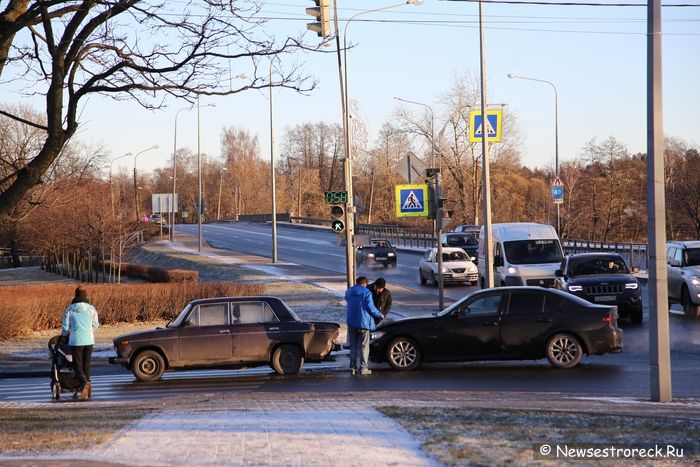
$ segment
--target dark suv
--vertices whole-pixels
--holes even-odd
[[[556,271],[555,288],[571,293],[593,303],[609,305],[617,305],[620,316],[628,318],[632,323],[637,324],[641,323],[643,319],[641,289],[638,280],[632,275],[623,258],[619,254],[611,253],[582,253],[566,256],[562,262],[560,268]]]
[[[668,285],[668,295],[669,303],[681,303],[686,316],[694,318],[700,317],[700,241],[674,241],[667,243],[666,252],[668,265],[667,269]]]

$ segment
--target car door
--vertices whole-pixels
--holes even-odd
[[[270,349],[280,339],[281,323],[267,302],[260,300],[231,302],[232,312],[232,347],[233,359],[237,362],[264,362],[268,360]]]
[[[499,335],[500,315],[503,294],[493,289],[490,293],[482,294],[472,300],[466,302],[449,315],[441,317],[437,331],[437,341],[438,351],[441,360],[475,360],[483,358],[498,358],[500,354],[500,339]]]
[[[501,349],[505,357],[516,357],[531,358],[542,353],[545,343],[555,322],[557,316],[563,305],[561,298],[543,291],[516,291],[509,294],[507,310],[503,314],[500,327],[501,335]]]
[[[227,363],[231,358],[231,332],[229,324],[228,302],[223,302],[197,304],[192,310],[179,332],[179,356],[184,365]]]
[[[668,297],[680,302],[681,286],[683,282],[682,258],[683,252],[682,248],[672,247],[668,247],[667,256],[668,265],[667,269],[668,285]]]

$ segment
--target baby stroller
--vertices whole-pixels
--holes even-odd
[[[58,401],[62,392],[72,392],[75,397],[80,387],[80,381],[74,376],[71,351],[68,342],[68,336],[59,335],[51,338],[48,343],[51,363],[51,390],[53,399]]]

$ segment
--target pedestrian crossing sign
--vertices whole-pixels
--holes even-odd
[[[407,185],[399,185],[395,186],[396,214],[397,217],[428,217],[428,189],[426,184],[409,184]]]
[[[470,113],[469,138],[469,142],[481,142],[483,137],[484,131],[486,131],[489,142],[500,142],[502,137],[502,110],[487,110],[486,113],[487,114],[486,125],[484,125],[484,120],[480,110],[472,110]]]

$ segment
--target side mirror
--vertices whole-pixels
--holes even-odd
[[[563,271],[561,269],[557,269],[555,272],[555,276],[558,277],[563,277]]]
[[[469,257],[470,261],[474,262],[475,260],[476,262],[476,257],[472,256]]]
[[[632,267],[631,270],[632,273],[634,274],[639,272],[639,268],[637,267]]]
[[[497,267],[503,266],[503,260],[501,256],[497,256],[495,257],[494,258],[494,266]]]

